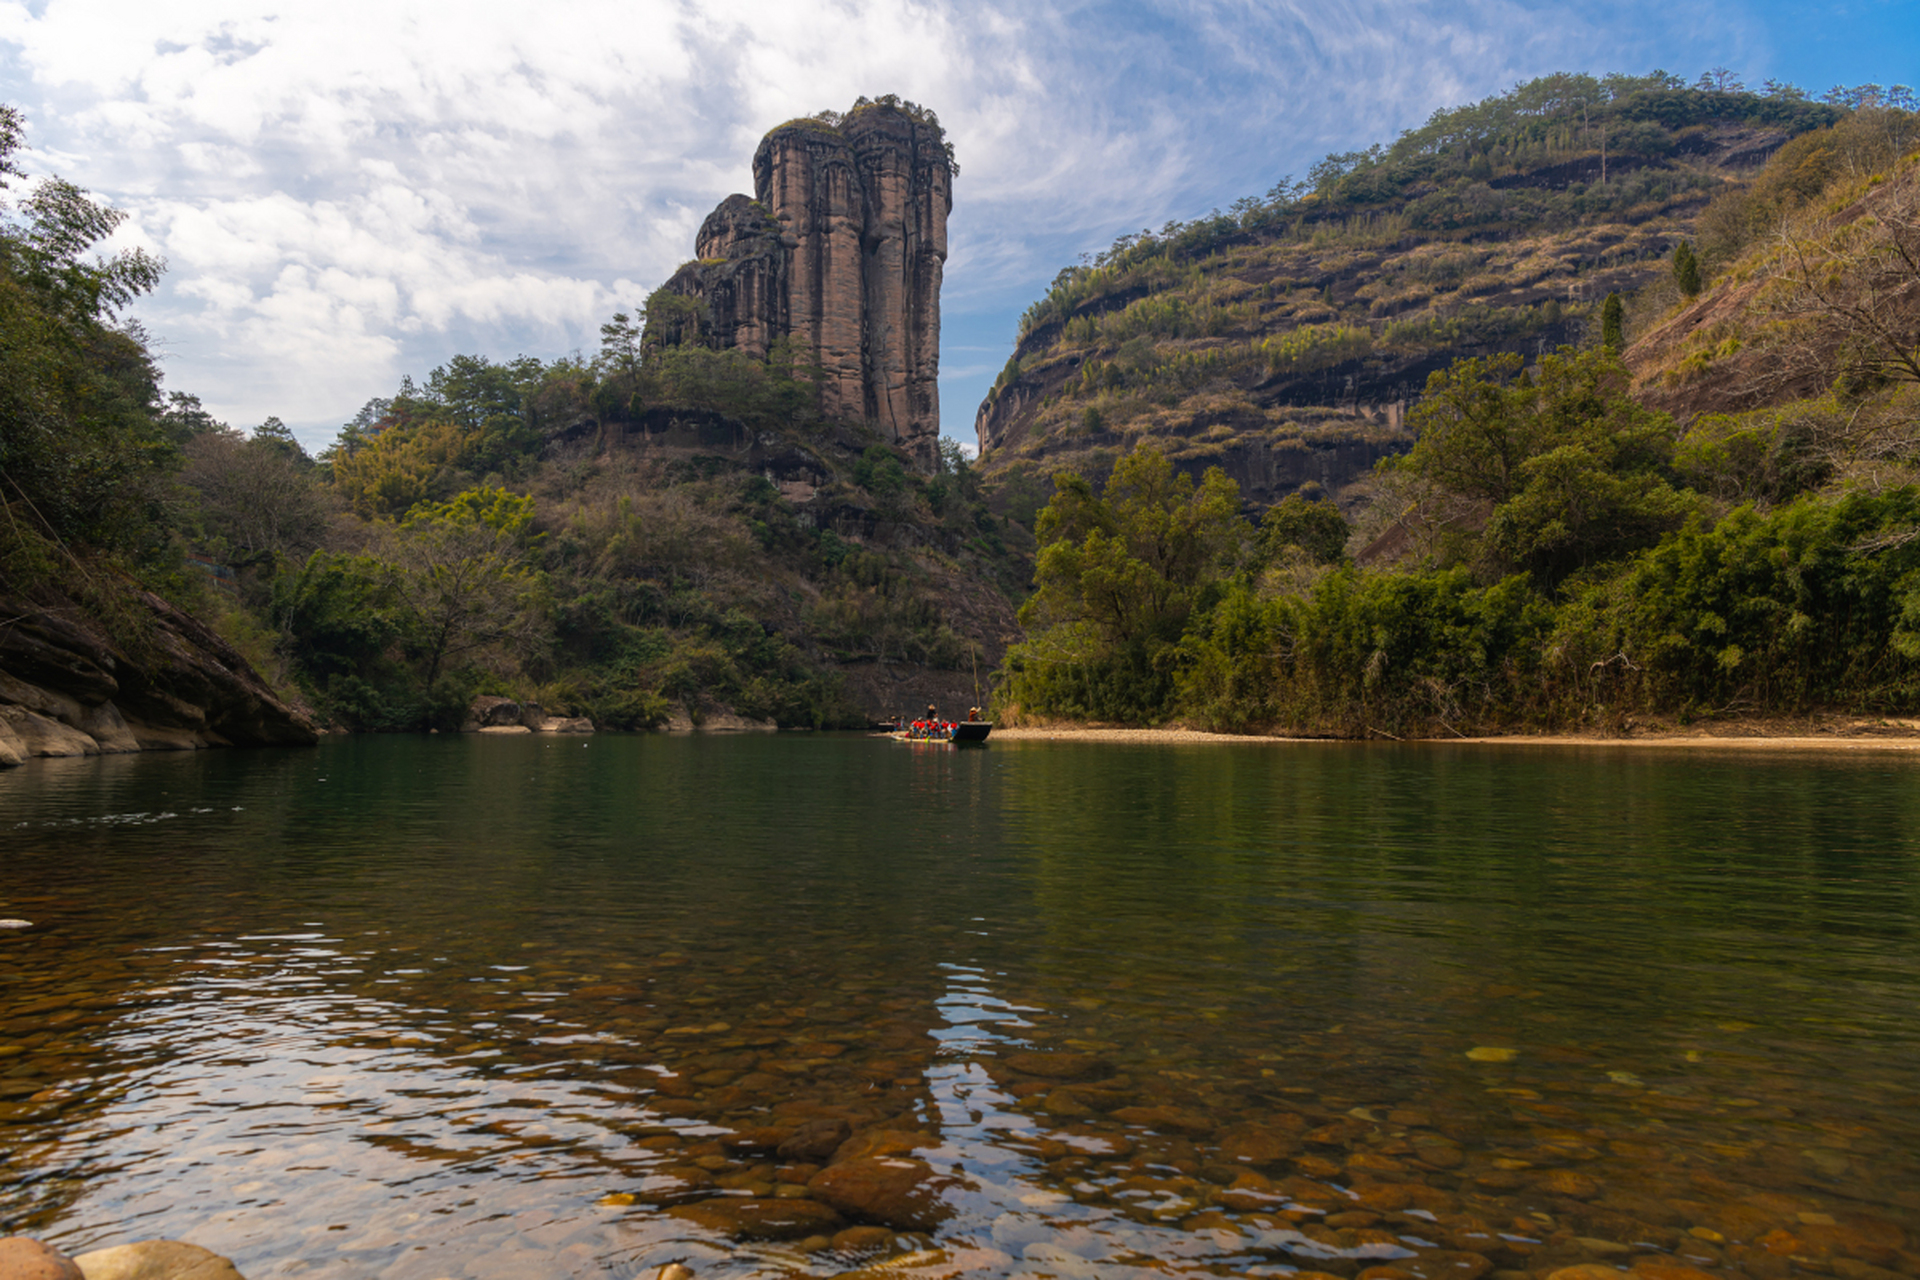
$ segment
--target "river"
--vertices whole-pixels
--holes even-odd
[[[0,933],[0,1232],[36,1233],[70,1252],[156,1236],[187,1239],[231,1256],[249,1278],[636,1276],[678,1260],[702,1276],[832,1275],[906,1257],[902,1276],[1396,1275],[1466,1279],[1589,1263],[1666,1276],[1920,1275],[1920,762],[1899,755],[1686,755],[1565,748],[1348,744],[1153,746],[1017,741],[959,750],[840,735],[348,738],[314,748],[43,761],[0,775],[0,914],[34,926]]]

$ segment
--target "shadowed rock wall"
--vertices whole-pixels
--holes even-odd
[[[17,765],[32,757],[77,756],[153,750],[185,750],[224,745],[290,745],[315,743],[317,734],[305,714],[284,704],[238,652],[202,623],[150,592],[131,591],[125,603],[144,612],[144,641],[137,655],[113,640],[78,610],[0,598],[0,768]]]
[[[794,358],[819,385],[822,412],[836,420],[865,422],[930,466],[938,433],[939,296],[947,250],[946,220],[951,208],[951,169],[940,130],[890,106],[872,105],[856,109],[838,126],[815,120],[793,121],[772,131],[761,142],[753,162],[756,197],[730,195],[706,220],[695,243],[698,260],[679,269],[667,288],[704,303],[700,340],[763,357],[780,338],[791,338]]]

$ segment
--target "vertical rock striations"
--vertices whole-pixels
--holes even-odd
[[[790,121],[766,134],[753,160],[755,198],[732,194],[705,220],[696,242],[697,260],[681,267],[665,288],[699,305],[649,320],[649,341],[695,341],[764,357],[785,337],[793,359],[819,387],[821,411],[831,419],[865,422],[930,466],[938,433],[939,296],[947,250],[946,219],[951,208],[952,160],[937,118],[909,104],[863,102],[847,115]]]

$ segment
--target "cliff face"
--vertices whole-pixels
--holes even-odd
[[[838,420],[864,422],[929,465],[938,433],[939,295],[947,252],[946,219],[951,208],[951,166],[939,126],[894,107],[874,103],[857,109],[837,125],[818,120],[793,121],[768,133],[753,159],[755,196],[730,195],[705,222],[696,241],[698,260],[681,268],[666,287],[700,302],[699,333],[670,335],[764,356],[780,338],[790,338],[795,359],[818,383],[823,414]]]
[[[139,592],[131,602],[148,613],[145,652],[136,656],[111,640],[77,611],[0,599],[0,767],[17,765],[34,756],[76,756],[154,750],[187,750],[220,745],[300,745],[317,741],[307,717],[283,704],[240,654],[204,625],[151,593]]]
[[[1068,269],[1025,318],[1014,356],[975,416],[983,475],[1043,479],[1064,468],[1097,479],[1140,440],[1152,440],[1191,475],[1222,466],[1256,508],[1273,504],[1309,481],[1352,509],[1369,500],[1374,463],[1411,446],[1406,420],[1430,376],[1463,357],[1512,352],[1531,357],[1586,338],[1608,293],[1627,295],[1670,275],[1674,243],[1688,239],[1710,199],[1742,183],[1789,137],[1789,129],[1720,118],[1721,105],[1663,101],[1674,125],[1635,134],[1646,153],[1627,151],[1616,134],[1604,183],[1597,154],[1573,157],[1514,138],[1484,170],[1449,174],[1432,154],[1406,162],[1384,159],[1333,186],[1121,242],[1091,265]],[[1577,105],[1568,107],[1564,129],[1581,121]]]

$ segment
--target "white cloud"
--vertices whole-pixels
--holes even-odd
[[[944,394],[949,423],[967,423],[1021,309],[1064,262],[1124,231],[1201,213],[1306,167],[1320,152],[1373,142],[1443,106],[1561,67],[1643,69],[1684,20],[1644,0],[1581,16],[1520,0],[1223,0],[1019,3],[1005,0],[586,0],[422,6],[363,0],[289,6],[277,0],[20,0],[0,4],[0,61],[28,113],[38,158],[135,215],[124,235],[165,255],[171,273],[139,315],[165,341],[170,381],[243,426],[273,414],[317,430],[456,352],[556,354],[593,343],[613,309],[634,306],[688,254],[700,218],[729,191],[750,189],[750,153],[762,131],[786,117],[892,90],[938,109],[962,160],[947,277],[948,331],[953,349]],[[1723,2],[1685,17],[1723,35],[1691,44],[1705,64],[1740,48],[1741,22]]]

